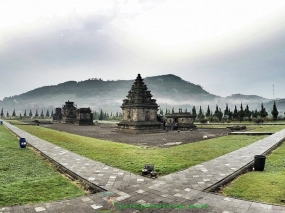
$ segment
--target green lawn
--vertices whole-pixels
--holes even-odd
[[[159,175],[164,175],[190,167],[215,158],[250,144],[267,136],[238,136],[234,135],[221,137],[183,145],[167,148],[147,148],[147,149],[136,146],[126,144],[107,141],[81,136],[45,128],[38,126],[27,126],[19,125],[18,127],[36,136],[79,154],[94,160],[96,160],[118,168],[138,174],[140,173],[143,166],[147,163],[152,163],[155,165],[155,169]]]
[[[0,128],[0,206],[21,205],[19,204],[45,202],[70,198],[86,194],[86,192],[78,187],[78,186],[57,172],[45,161],[30,148],[20,149],[18,139],[2,125]]]
[[[230,184],[229,186],[222,190],[222,194],[226,196],[231,196],[248,200],[250,200],[271,203],[285,205],[285,146],[284,142],[280,147],[273,151],[270,156],[266,159],[265,168],[264,172],[255,171],[247,173],[239,177]]]
[[[285,126],[283,125],[258,125],[254,126],[248,126],[248,128],[255,128],[252,130],[248,130],[251,132],[276,132],[280,131],[285,128]]]
[[[253,132],[277,132],[285,128],[285,125],[260,125],[246,125],[246,123],[243,123],[239,124],[214,124],[210,125],[204,124],[197,124],[197,127],[200,128],[225,128],[229,126],[230,126],[240,125],[238,126],[244,125],[248,127],[246,128],[250,129],[246,131]]]

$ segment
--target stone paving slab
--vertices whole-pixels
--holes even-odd
[[[25,137],[28,143],[29,143],[73,172],[78,174],[88,181],[98,185],[108,191],[68,200],[47,203],[7,207],[0,207],[0,213],[33,212],[69,212],[73,213],[78,212],[166,212],[215,212],[220,213],[247,212],[251,213],[255,212],[276,213],[281,212],[285,213],[285,206],[272,205],[242,200],[236,199],[202,191],[200,191],[231,174],[249,162],[253,160],[253,156],[257,154],[262,154],[284,138],[285,138],[285,129],[279,132],[248,146],[207,162],[189,168],[182,171],[152,180],[88,159],[38,138],[4,121],[3,123],[12,131],[20,137]],[[110,196],[115,197],[116,201],[115,207],[112,210],[108,203]]]

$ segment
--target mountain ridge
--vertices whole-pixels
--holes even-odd
[[[90,107],[97,110],[104,109],[107,111],[119,111],[123,100],[127,95],[135,79],[131,80],[110,80],[104,81],[99,78],[93,78],[82,81],[68,81],[55,85],[40,87],[21,94],[9,97],[5,97],[1,103],[0,101],[0,106],[11,109],[15,108],[19,111],[23,111],[23,109],[40,108],[49,109],[62,106],[67,100],[73,101],[80,107]],[[267,103],[272,99],[267,99],[260,96],[252,95],[233,94],[224,98],[210,93],[202,88],[202,86],[194,84],[185,80],[178,76],[171,74],[162,75],[143,78],[144,81],[157,103],[163,108],[181,107],[191,109],[193,105],[197,106],[201,106],[205,109],[208,104],[213,108],[217,104],[223,109],[228,102],[230,107],[241,103],[247,104],[256,109],[261,102]]]

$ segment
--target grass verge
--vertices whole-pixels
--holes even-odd
[[[144,164],[148,163],[152,163],[155,165],[155,169],[159,175],[164,175],[178,171],[201,163],[210,160],[248,145],[267,136],[226,136],[178,146],[167,148],[147,148],[147,149],[136,146],[126,144],[107,141],[86,137],[58,131],[38,126],[26,126],[20,125],[18,127],[38,137],[53,143],[59,146],[94,160],[128,171],[139,174]]]
[[[250,129],[246,131],[253,132],[276,132],[280,131],[285,128],[285,126],[281,124],[282,125],[272,125],[266,124],[268,125],[248,125],[247,128]],[[231,124],[221,124],[217,125],[213,124],[214,125],[208,125],[206,124],[200,125],[198,123],[197,127],[200,128],[221,128],[221,129],[225,128],[229,126],[235,126]],[[246,126],[245,122],[240,124],[238,124],[239,126],[244,125]]]
[[[255,128],[252,130],[249,131],[251,132],[276,132],[280,131],[285,128],[285,126],[283,125],[258,125],[253,127]]]
[[[285,205],[285,178],[284,180],[285,172],[285,143],[284,143],[271,153],[266,160],[265,165],[265,170],[262,172],[256,171],[250,172],[240,176],[226,187],[220,191],[224,196],[230,196],[244,199],[249,200]]]
[[[9,132],[4,126],[0,126],[0,206],[5,206],[18,205],[30,203],[46,202],[51,201],[64,199],[84,195],[87,193],[65,177],[57,172],[46,162],[39,156],[34,153],[30,148],[22,149],[19,148],[19,143],[16,137]]]

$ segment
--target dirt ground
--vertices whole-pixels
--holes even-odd
[[[132,134],[126,133],[116,132],[116,124],[100,124],[92,126],[80,126],[76,125],[64,124],[52,123],[54,124],[45,124],[39,125],[44,127],[66,132],[79,135],[110,141],[119,142],[140,146],[149,147],[158,147],[163,148],[200,141],[205,140],[202,136],[206,136],[209,138],[213,138],[227,135],[230,131],[226,129],[195,129],[192,131],[167,131],[161,133],[141,134]]]

